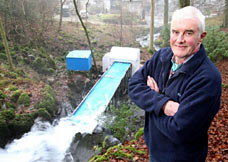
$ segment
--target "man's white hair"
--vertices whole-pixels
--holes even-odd
[[[173,21],[179,19],[194,18],[198,19],[199,21],[198,25],[200,32],[201,33],[205,32],[205,17],[201,12],[201,11],[196,8],[192,6],[188,6],[183,8],[182,8],[175,11],[172,16],[172,19],[171,23],[173,23]]]

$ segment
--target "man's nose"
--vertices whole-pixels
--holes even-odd
[[[185,38],[184,40],[184,34],[182,34],[180,33],[177,38],[177,42],[181,42],[180,43],[184,42]]]

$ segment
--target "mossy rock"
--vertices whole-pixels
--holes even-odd
[[[10,98],[10,100],[14,103],[16,103],[21,94],[21,90],[15,90],[17,91],[13,92]]]
[[[29,132],[31,128],[34,123],[34,117],[33,119],[32,115],[28,114],[16,114],[15,118],[14,119],[10,121],[9,126],[11,134],[13,138],[20,138],[24,133]]]
[[[15,118],[15,111],[12,109],[6,109],[8,110],[4,110],[0,112],[0,118],[5,119],[3,120],[9,121]]]
[[[9,139],[8,140],[10,133],[10,132],[8,128],[8,125],[6,121],[3,117],[0,116],[0,147],[2,147],[2,148],[7,144]]]
[[[40,108],[40,109],[32,114],[33,118],[35,119],[39,117],[40,117],[46,121],[51,121],[51,116],[49,112],[44,108]]]
[[[28,94],[26,93],[22,93],[18,99],[18,105],[22,105],[22,104],[27,107],[28,106],[30,106],[30,98]]]
[[[46,85],[43,90],[43,97],[41,101],[37,104],[35,106],[36,109],[45,108],[49,114],[50,113],[52,115],[54,115],[54,113],[56,110],[56,99],[54,93],[52,89],[49,85]]]

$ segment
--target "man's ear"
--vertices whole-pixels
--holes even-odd
[[[206,37],[207,33],[206,31],[204,32],[200,35],[201,43],[205,37]]]

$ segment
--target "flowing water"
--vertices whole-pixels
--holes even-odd
[[[91,118],[85,123],[77,122],[70,117],[60,119],[59,121],[55,121],[53,125],[47,122],[42,122],[41,120],[37,119],[30,132],[24,134],[22,138],[16,139],[6,146],[5,149],[0,149],[0,162],[60,162],[64,159],[66,151],[69,147],[72,141],[74,136],[77,132],[85,133],[92,133],[95,123],[97,123],[96,119],[92,120]]]
[[[141,37],[136,39],[137,43],[138,41],[140,45],[142,47],[148,47],[150,42],[150,34],[149,34],[145,36],[143,36]],[[160,35],[160,33],[156,33],[155,35],[154,33],[154,40],[156,40]],[[157,51],[161,48],[159,47],[158,46],[154,44],[155,45],[153,45],[156,51]]]

